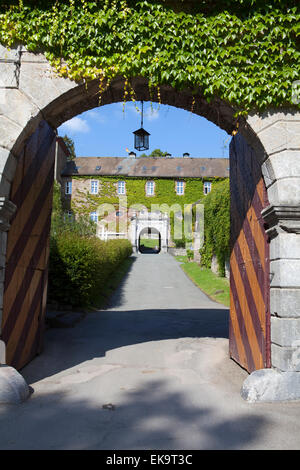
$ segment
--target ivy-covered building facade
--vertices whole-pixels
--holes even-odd
[[[79,157],[71,161],[67,161],[61,174],[61,184],[64,210],[70,216],[82,215],[90,217],[97,225],[97,235],[103,239],[121,237],[131,239],[134,250],[139,248],[140,233],[142,229],[145,237],[159,238],[159,247],[162,251],[166,251],[175,244],[179,246],[185,246],[184,240],[188,238],[183,226],[185,209],[199,202],[210,193],[215,183],[229,178],[229,160],[225,158],[191,158],[185,154],[181,157],[136,157],[135,153],[131,152],[128,157]],[[174,222],[177,218],[183,222],[179,224],[182,228],[181,232],[174,233]],[[145,222],[145,214],[148,218]]]

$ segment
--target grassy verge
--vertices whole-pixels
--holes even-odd
[[[205,293],[212,299],[229,307],[230,303],[229,285],[229,281],[227,278],[223,278],[216,275],[209,269],[200,267],[197,263],[193,262],[188,262],[187,257],[183,256],[177,256],[176,260],[182,263],[181,266],[184,271],[193,282]]]

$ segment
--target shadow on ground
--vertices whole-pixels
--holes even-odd
[[[139,252],[143,254],[156,254],[160,253],[160,249],[158,248],[154,248],[148,247],[141,245],[139,247]]]
[[[122,284],[111,300],[110,309],[91,312],[71,327],[61,328],[51,328],[46,331],[43,353],[20,371],[26,381],[39,391],[19,408],[0,408],[0,434],[5,437],[0,442],[0,449],[134,449],[241,449],[254,447],[270,425],[270,421],[260,413],[247,413],[237,397],[236,412],[223,412],[223,405],[219,404],[218,395],[214,397],[217,382],[207,388],[207,377],[197,379],[196,389],[157,367],[155,372],[140,364],[133,374],[134,363],[143,364],[143,359],[139,362],[139,352],[147,353],[151,363],[160,360],[159,341],[177,339],[190,338],[228,338],[228,310],[224,308],[209,308],[118,310],[118,306],[122,303]],[[101,374],[99,359],[108,356],[105,372]],[[224,403],[227,407],[226,394],[232,393],[225,390]],[[119,349],[134,344],[137,348]],[[46,378],[48,383],[36,383]],[[66,370],[67,374],[55,375]],[[96,375],[89,376],[89,370]],[[220,371],[216,371],[216,381]],[[182,350],[174,351],[180,355]]]
[[[37,399],[34,407],[32,399],[22,405],[22,414],[16,408],[0,412],[0,429],[5,429],[0,445],[1,449],[111,449],[234,449],[250,448],[253,442],[258,442],[268,423],[268,419],[258,414],[246,415],[241,413],[231,417],[222,415],[209,406],[197,406],[188,402],[184,393],[167,391],[165,380],[153,380],[138,389],[126,392],[121,402],[114,403],[114,408],[103,408],[104,403],[95,404],[92,400],[73,398],[68,400],[62,393],[45,394]]]
[[[175,310],[164,310],[120,311],[104,310],[90,313],[72,328],[52,328],[46,331],[43,352],[20,371],[29,384],[93,358],[105,356],[106,352],[120,347],[153,341],[190,337],[195,338],[207,337],[220,338],[228,338],[228,309],[197,309]]]

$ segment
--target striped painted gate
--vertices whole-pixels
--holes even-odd
[[[43,120],[39,127],[27,142],[20,156],[11,190],[10,200],[17,206],[17,210],[11,223],[11,227],[8,233],[4,291],[2,329],[1,339],[6,343],[6,356],[7,364],[19,369],[29,362],[33,357],[41,351],[47,290],[47,271],[49,252],[49,237],[54,171],[55,149],[56,136],[53,129]]]
[[[260,211],[268,205],[267,193],[261,171],[260,165],[254,151],[246,142],[239,133],[232,140],[230,146],[230,179],[231,201],[231,246],[230,269],[230,308],[229,341],[230,356],[249,372],[263,368],[270,367],[270,348],[269,269],[269,246]]]

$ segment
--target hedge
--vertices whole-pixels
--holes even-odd
[[[130,242],[127,240],[112,240],[105,242],[95,237],[90,238],[82,237],[75,233],[69,232],[51,238],[50,245],[49,276],[48,301],[50,303],[56,302],[62,305],[67,304],[74,306],[87,306],[95,304],[104,292],[105,286],[110,276],[118,267],[121,262],[131,255],[132,249]]]
[[[219,267],[219,272],[220,276],[225,276],[225,261],[229,258],[230,252],[230,194],[229,179],[215,185],[210,193],[205,197],[204,216],[204,243],[203,247],[200,251],[201,257],[201,265],[210,269],[211,265],[212,256],[216,254]]]

